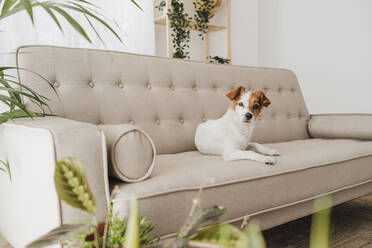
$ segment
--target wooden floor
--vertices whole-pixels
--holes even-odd
[[[332,248],[372,248],[372,193],[371,195],[337,206],[332,209],[332,227],[331,232]],[[305,248],[309,247],[309,238],[311,222],[311,217],[306,217],[274,228],[266,231],[264,233],[268,248]],[[7,242],[0,237],[0,248],[12,248]]]

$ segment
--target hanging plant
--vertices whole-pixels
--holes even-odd
[[[222,57],[216,56],[209,56],[208,58],[210,63],[217,64],[229,64],[230,62],[230,60]]]
[[[161,11],[165,8],[163,7],[166,7],[166,1],[164,0],[162,1],[160,1],[159,4],[155,6],[155,9],[159,9],[157,10]]]
[[[208,13],[208,17],[209,19],[213,17],[217,11],[218,11],[222,4],[222,0],[193,0],[195,11],[207,11]]]
[[[169,8],[167,13],[172,31],[171,35],[173,39],[173,47],[175,51],[173,54],[173,58],[180,58],[182,59],[186,58],[190,58],[189,53],[186,49],[190,48],[189,44],[190,40],[190,22],[191,18],[189,16],[184,10],[184,4],[179,1],[181,0],[171,0],[171,8]]]
[[[209,19],[213,17],[213,16],[222,4],[222,0],[193,0],[193,4],[196,12],[194,16],[195,23],[192,27],[198,31],[199,31],[199,36],[200,36],[203,41],[204,39],[204,34],[206,34],[208,29]]]

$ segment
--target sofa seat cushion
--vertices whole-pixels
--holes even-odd
[[[282,155],[276,158],[277,162],[273,167],[256,162],[245,160],[230,162],[226,162],[219,156],[202,155],[197,151],[168,155],[161,155],[157,157],[157,165],[151,178],[142,182],[131,184],[127,184],[112,180],[111,185],[120,184],[120,193],[113,199],[114,211],[123,217],[127,212],[127,200],[129,195],[134,194],[138,197],[139,201],[140,214],[150,219],[155,226],[155,233],[163,235],[175,232],[182,224],[190,208],[199,186],[208,178],[214,178],[215,182],[205,187],[201,202],[205,206],[214,204],[223,205],[228,209],[224,220],[235,220],[246,215],[253,215],[313,198],[319,195],[366,182],[372,179],[372,142],[349,140],[334,140],[308,139],[266,145],[280,151]]]

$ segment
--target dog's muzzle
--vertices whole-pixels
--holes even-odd
[[[251,113],[247,113],[245,114],[246,120],[247,122],[251,120],[253,116]]]

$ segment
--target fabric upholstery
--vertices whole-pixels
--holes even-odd
[[[372,140],[372,115],[363,115],[359,114],[351,115],[338,115],[316,115],[312,116],[309,125],[309,131],[311,136],[315,138],[336,139],[353,139],[368,140]]]
[[[226,65],[218,65],[174,59],[137,55],[118,52],[45,46],[28,46],[19,48],[17,55],[18,66],[38,72],[55,85],[58,97],[44,81],[35,75],[24,71],[20,71],[21,81],[39,92],[52,99],[51,109],[54,114],[69,119],[97,124],[123,124],[130,123],[145,131],[154,141],[158,154],[176,153],[195,150],[194,135],[197,125],[207,119],[216,119],[224,114],[230,104],[224,94],[240,85],[245,85],[248,90],[263,89],[271,100],[271,106],[263,112],[255,130],[253,140],[263,143],[278,142],[308,138],[307,127],[309,117],[300,88],[294,73],[284,69],[255,68]]]
[[[132,125],[128,124],[123,124],[121,125],[101,125],[100,127],[105,134],[109,155],[109,172],[111,176],[126,182],[138,182],[147,179],[151,174],[155,164],[155,156],[156,154],[155,147],[150,137],[144,132]]]
[[[175,232],[182,224],[188,212],[199,187],[207,178],[214,178],[216,182],[205,187],[202,200],[204,206],[216,204],[225,206],[228,210],[225,220],[230,220],[254,213],[316,196],[327,192],[363,182],[372,181],[372,142],[365,142],[349,140],[331,140],[309,139],[267,145],[280,151],[283,155],[276,158],[277,162],[275,166],[268,166],[257,162],[244,160],[232,162],[224,162],[220,156],[209,156],[194,152],[171,155],[158,155],[152,178],[136,184],[124,184],[117,181],[111,181],[110,185],[120,184],[120,192],[114,200],[114,210],[126,215],[127,196],[133,193],[139,198],[140,214],[147,217],[156,225],[156,234],[166,234]]]
[[[94,125],[87,123],[79,122],[58,117],[43,117],[45,118],[25,119],[17,119],[13,125],[31,127],[47,131],[52,135],[54,143],[54,148],[56,155],[56,161],[48,166],[55,167],[55,162],[64,157],[73,157],[79,160],[82,164],[92,191],[95,197],[97,206],[97,215],[99,219],[103,218],[107,213],[108,199],[108,190],[107,153],[105,141],[103,133]],[[90,215],[61,201],[61,218],[63,223],[68,223],[86,220]],[[38,180],[43,180],[42,174]],[[49,187],[54,187],[54,185],[49,185]]]

